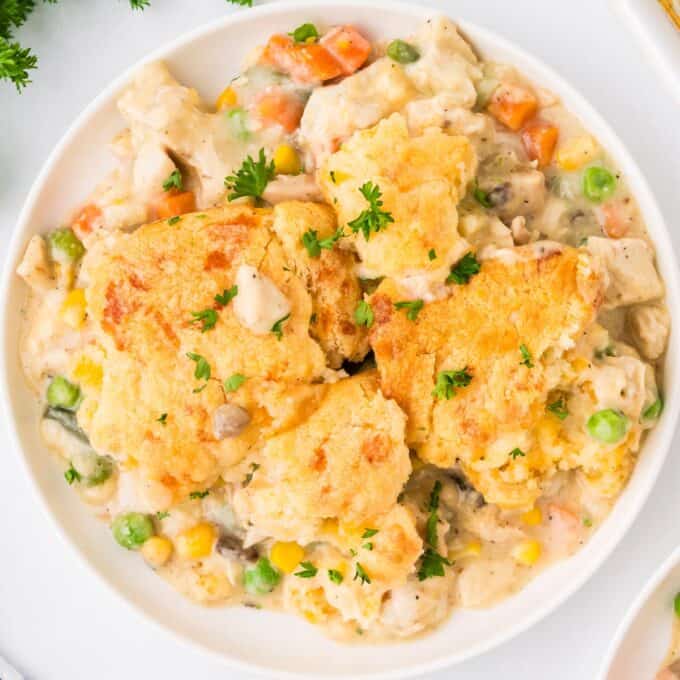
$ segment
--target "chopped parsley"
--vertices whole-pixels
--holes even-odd
[[[168,414],[166,413],[162,413],[158,419],[155,420],[163,425],[166,425],[167,423],[167,418]]]
[[[329,237],[322,239],[318,239],[318,232],[315,230],[309,230],[304,233],[301,238],[301,242],[306,249],[310,257],[315,258],[319,257],[323,249],[328,250],[332,250],[337,241],[344,236],[343,228],[339,228]]]
[[[315,25],[310,23],[305,23],[298,27],[287,35],[291,36],[296,43],[306,43],[315,42],[319,37],[318,31]]]
[[[74,468],[72,464],[70,466],[64,473],[64,477],[68,484],[71,485],[75,482],[80,482],[82,478],[81,474]]]
[[[421,563],[417,573],[419,581],[423,581],[429,578],[437,576],[443,577],[445,575],[444,566],[451,566],[451,562],[432,548],[427,548],[424,552],[421,558]]]
[[[170,516],[170,513],[166,511],[158,511],[155,516],[158,521],[162,520]]]
[[[267,162],[264,149],[260,149],[257,162],[249,154],[241,166],[233,175],[225,177],[224,184],[229,191],[228,198],[229,202],[244,197],[252,197],[259,201],[268,183],[275,177],[275,167],[273,161]]]
[[[457,393],[456,388],[465,387],[469,385],[472,379],[472,375],[468,372],[468,366],[461,370],[440,371],[437,376],[435,387],[432,393],[433,396],[449,400]]]
[[[300,562],[300,567],[302,567],[302,570],[294,573],[295,576],[302,578],[311,578],[317,575],[318,570],[311,562],[307,561]]]
[[[246,382],[247,378],[243,374],[235,373],[224,381],[224,387],[226,392],[233,392],[237,390],[242,384]]]
[[[428,253],[429,260],[432,261],[436,259],[437,257],[437,255],[435,249],[430,249]]]
[[[363,539],[370,538],[374,536],[378,533],[379,529],[367,528],[363,533],[361,537]]]
[[[382,194],[378,186],[371,182],[367,182],[358,189],[369,204],[368,209],[362,211],[358,217],[348,223],[348,227],[355,233],[362,232],[366,240],[368,241],[372,232],[378,232],[384,229],[389,223],[393,223],[394,219],[391,213],[382,210],[383,202],[381,199]]]
[[[328,575],[329,579],[334,583],[338,585],[343,582],[343,577],[342,573],[338,570],[334,569],[328,569]]]
[[[354,315],[355,322],[360,326],[364,326],[369,329],[374,324],[374,313],[369,303],[363,300],[358,303],[358,304],[355,310]]]
[[[175,225],[176,224],[181,220],[181,216],[173,216],[167,220],[167,224],[171,226]]]
[[[362,548],[368,550],[368,551],[372,551],[373,549],[373,543],[371,542],[367,542],[361,545]]]
[[[189,494],[189,498],[193,500],[200,499],[202,499],[209,495],[210,491],[209,490],[205,490],[203,491],[196,491],[192,492]]]
[[[510,457],[514,460],[519,457],[524,457],[527,455],[522,450],[518,448],[514,448],[509,454]]]
[[[612,357],[616,356],[616,351],[614,345],[609,345],[603,349],[599,349],[594,352],[595,358],[602,360],[605,356]]]
[[[188,322],[191,323],[201,323],[201,332],[205,332],[214,328],[218,318],[217,312],[214,309],[208,308],[197,312],[191,312],[191,314],[194,318]]]
[[[238,293],[238,285],[234,285],[230,288],[224,290],[222,294],[218,294],[214,296],[215,302],[223,307],[229,304],[232,299],[235,298]]]
[[[593,522],[592,521],[589,517],[584,517],[582,521],[583,525],[584,526],[588,528],[592,527]]]
[[[243,488],[247,487],[251,482],[253,478],[254,473],[260,468],[260,465],[256,463],[250,463],[250,471],[246,474],[242,483]]]
[[[534,365],[532,361],[532,357],[531,353],[526,345],[522,343],[519,348],[522,358],[520,362],[521,365],[525,365],[528,368],[532,368]]]
[[[371,580],[365,570],[358,561],[356,564],[356,569],[355,574],[353,580],[359,579],[362,585],[368,583],[366,584],[370,584]]]
[[[179,170],[175,169],[165,180],[162,185],[163,190],[167,192],[173,189],[182,190],[183,188],[183,181],[182,176]]]
[[[489,193],[479,187],[479,186],[475,181],[475,185],[473,191],[473,196],[476,201],[481,205],[486,208],[491,208],[493,204],[490,198]]]
[[[407,310],[406,315],[409,320],[414,321],[416,320],[419,313],[422,309],[424,305],[424,301],[421,298],[416,300],[408,301],[399,301],[394,303],[395,308],[399,310],[403,309]]]
[[[439,521],[438,514],[439,500],[442,487],[441,480],[436,480],[431,491],[428,505],[429,515],[426,524],[426,541],[431,547],[436,548],[438,539],[437,534],[437,526]]]
[[[453,283],[460,285],[468,284],[471,278],[480,272],[481,266],[474,253],[470,252],[465,255],[455,264],[446,280],[447,285]]]
[[[290,312],[283,317],[275,322],[272,327],[271,332],[276,336],[279,341],[281,341],[283,336],[283,325],[290,317]]]
[[[194,377],[199,380],[209,380],[211,376],[211,367],[204,357],[195,353],[187,353],[185,356],[196,363],[196,369],[195,367]]]
[[[564,420],[568,417],[569,413],[567,406],[565,397],[561,396],[560,398],[553,402],[547,405],[547,410],[552,413],[561,420]]]

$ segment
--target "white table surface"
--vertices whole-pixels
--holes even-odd
[[[168,680],[245,678],[219,663],[177,643],[166,634],[149,625],[99,583],[54,534],[38,508],[4,432],[0,431],[0,652],[31,680],[92,680],[154,678]],[[124,0],[61,0],[57,6],[42,5],[19,36],[38,51],[42,62],[33,84],[19,97],[8,85],[0,85],[0,220],[2,257],[24,197],[51,149],[80,110],[118,73],[153,49],[185,31],[231,11],[248,11],[228,5],[224,0],[154,0],[145,13],[132,13]],[[680,111],[634,42],[602,0],[431,0],[428,4],[486,26],[530,50],[573,82],[609,120],[646,173],[673,234],[676,252],[680,250]],[[600,661],[621,617],[646,579],[680,541],[680,468],[676,452],[672,451],[654,494],[624,541],[591,581],[555,613],[524,634],[491,653],[450,670],[429,676],[427,680],[461,679],[588,680],[595,677]]]

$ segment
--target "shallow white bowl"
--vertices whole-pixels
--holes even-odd
[[[655,573],[635,600],[618,629],[607,653],[599,676],[600,680],[653,680],[665,659],[670,646],[673,625],[677,616],[674,610],[674,598],[680,590],[680,548],[677,548]]]
[[[127,73],[110,85],[81,115],[51,155],[31,191],[15,231],[2,292],[2,396],[12,438],[40,502],[63,538],[97,575],[146,618],[185,641],[240,668],[285,677],[374,679],[412,676],[456,663],[499,645],[547,615],[586,581],[622,538],[648,496],[669,447],[680,404],[680,367],[676,342],[669,351],[666,369],[667,382],[666,409],[658,426],[650,435],[631,481],[607,521],[579,554],[543,573],[521,593],[489,611],[455,613],[448,624],[424,638],[382,648],[338,645],[323,638],[319,631],[300,619],[251,609],[202,609],[186,602],[142,565],[137,556],[118,549],[107,529],[89,515],[66,484],[38,435],[39,410],[23,379],[18,362],[18,327],[26,289],[13,272],[30,235],[56,226],[86,195],[112,165],[106,144],[123,127],[114,103],[131,74]],[[348,0],[341,2],[314,2],[278,3],[238,13],[185,36],[148,58],[165,58],[180,81],[194,85],[208,102],[214,99],[238,68],[246,52],[273,32],[286,31],[308,20],[321,25],[354,22],[375,38],[409,34],[434,11],[391,2]],[[537,83],[554,90],[611,152],[636,195],[658,249],[659,266],[668,287],[668,300],[676,329],[680,324],[680,292],[672,247],[659,210],[640,171],[611,129],[571,86],[528,54],[484,29],[460,21],[461,28],[484,56],[514,64]]]

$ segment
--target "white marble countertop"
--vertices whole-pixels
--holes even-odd
[[[31,680],[112,680],[145,678],[227,680],[244,677],[182,645],[146,623],[98,582],[58,539],[36,505],[5,434],[0,432],[0,653]],[[221,0],[152,0],[152,8],[133,14],[122,0],[62,0],[56,5],[41,5],[19,36],[40,54],[41,65],[33,84],[19,97],[8,85],[0,85],[0,220],[2,257],[25,195],[51,149],[82,108],[117,74],[154,48],[182,33],[227,12],[242,11]],[[520,44],[556,69],[585,94],[622,137],[647,176],[673,234],[676,250],[680,249],[680,143],[678,107],[635,43],[603,0],[512,0],[431,0],[428,4],[485,26]],[[680,541],[680,468],[677,451],[672,451],[654,493],[627,537],[595,576],[560,609],[526,633],[485,656],[432,676],[428,680],[460,679],[585,680],[594,679],[602,657],[620,619],[646,579]]]

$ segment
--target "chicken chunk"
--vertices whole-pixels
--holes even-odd
[[[44,238],[39,235],[34,235],[29,242],[21,262],[17,268],[17,274],[22,277],[32,290],[39,292],[44,292],[54,287],[55,281],[52,275],[52,266],[49,258],[47,246]]]
[[[502,220],[509,222],[517,216],[533,216],[538,214],[544,206],[546,195],[545,176],[539,170],[527,170],[519,169],[512,172],[500,182],[491,186],[481,183],[487,192],[494,211]]]
[[[664,352],[666,348],[670,331],[670,317],[666,308],[660,305],[642,305],[631,307],[627,312],[627,325],[633,341],[644,357],[651,361],[656,361]]]
[[[263,199],[269,203],[275,205],[283,202],[290,201],[321,202],[323,199],[321,192],[312,175],[299,174],[301,175],[279,175],[273,180],[269,182],[263,194]]]

